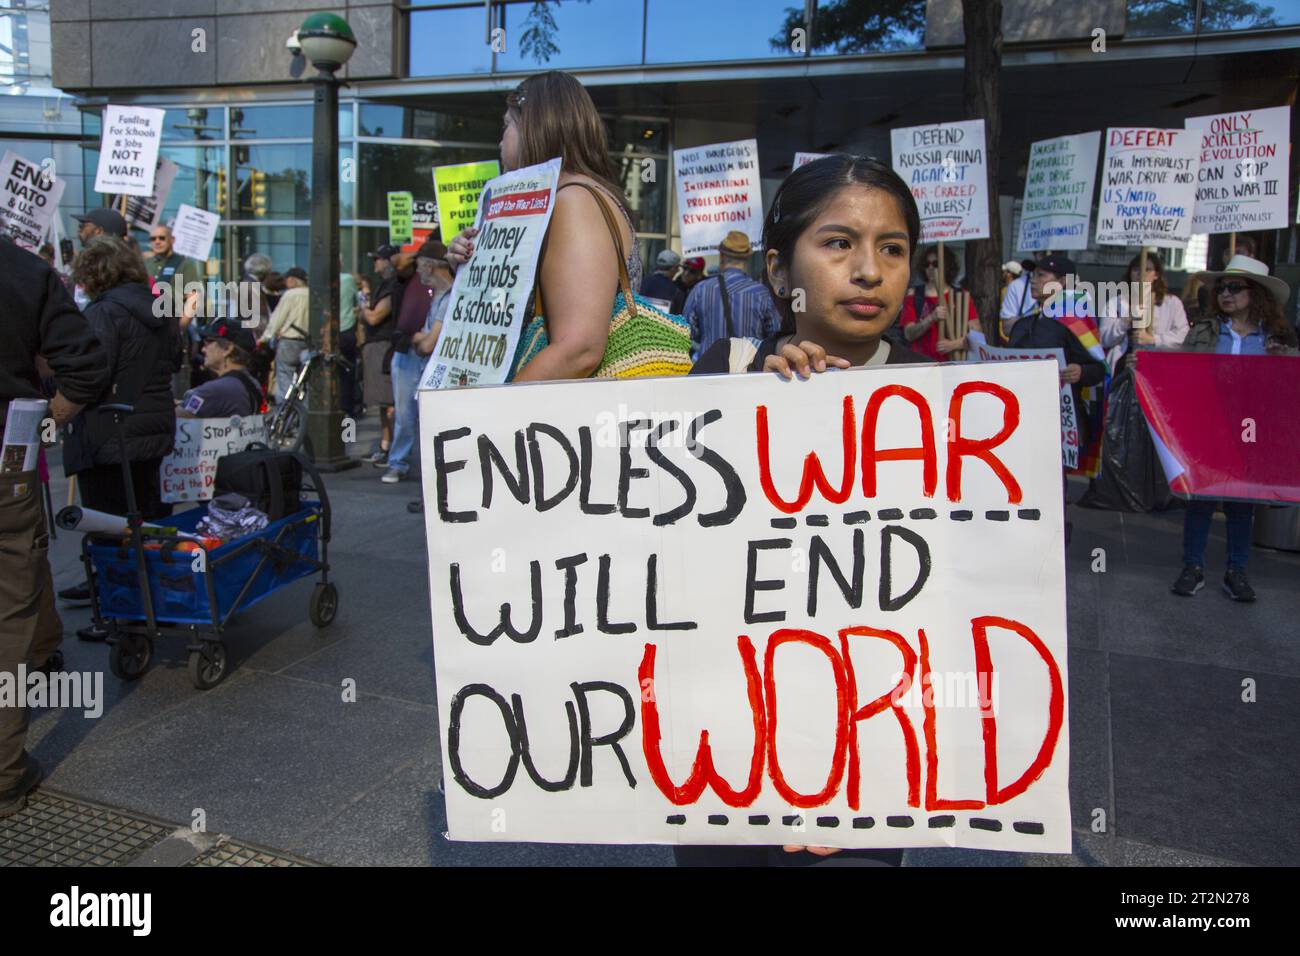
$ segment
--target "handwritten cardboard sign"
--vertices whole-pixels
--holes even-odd
[[[561,168],[559,158],[507,173],[487,183],[479,202],[474,257],[457,271],[436,351],[426,367],[420,388],[440,388],[503,383],[509,373],[532,292],[541,246],[553,211],[555,190]]]
[[[102,119],[102,138],[94,188],[95,192],[149,197],[152,193],[165,110],[133,106],[106,105]]]
[[[224,456],[242,451],[253,441],[266,442],[266,426],[262,415],[222,418],[177,418],[174,449],[163,461],[160,467],[162,500],[166,502],[200,501],[212,498],[218,459]]]
[[[500,168],[497,160],[434,167],[433,171],[437,208],[437,217],[443,242],[448,244],[467,227],[475,224],[480,197],[487,183],[500,175]]]
[[[450,836],[454,839],[615,843],[819,844],[843,847],[960,846],[1056,852],[1070,851],[1065,605],[1057,369],[1045,361],[831,371],[787,384],[762,374],[554,383],[420,395],[434,650]]]
[[[387,192],[387,205],[389,232],[389,242],[398,245],[412,241],[413,235],[413,195],[408,191]]]
[[[823,153],[795,151],[794,159],[792,169],[798,169],[818,159],[823,158],[833,154]]]
[[[1200,132],[1200,162],[1193,214],[1192,232],[1209,234],[1283,228],[1288,225],[1290,106],[1187,118],[1185,128]]]
[[[1034,142],[1031,146],[1022,205],[1020,228],[1016,249],[1023,252],[1087,248],[1100,134],[1096,131]]]
[[[981,362],[1002,361],[1024,361],[1048,359],[1056,362],[1058,369],[1064,369],[1066,362],[1063,348],[1021,349],[990,346],[981,332],[970,332],[971,357]],[[1079,421],[1075,407],[1072,386],[1061,382],[1060,389],[1062,463],[1065,468],[1077,469],[1080,442]]]
[[[740,231],[748,236],[754,249],[761,249],[763,214],[757,140],[749,139],[677,150],[673,152],[677,204],[684,255],[692,256],[716,253],[719,244],[731,230]]]
[[[0,161],[0,231],[12,238],[17,245],[28,250],[37,250],[44,241],[66,185],[65,181],[52,174],[51,168],[24,158],[7,149]]]
[[[1190,237],[1199,161],[1200,134],[1187,130],[1146,128],[1108,128],[1106,132],[1106,146],[1102,175],[1102,187],[1097,217],[1096,240],[1098,244],[1127,245],[1153,245],[1183,248]]]
[[[951,241],[989,237],[989,206],[984,126],[983,119],[890,130],[893,168],[911,189],[920,213],[923,242]]]

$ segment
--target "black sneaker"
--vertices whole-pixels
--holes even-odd
[[[1233,600],[1247,603],[1256,601],[1256,594],[1250,585],[1244,572],[1236,569],[1229,569],[1225,574],[1223,582],[1223,589]]]
[[[1204,587],[1204,578],[1202,568],[1192,565],[1185,565],[1180,575],[1171,588],[1172,592],[1181,596],[1192,596]]]
[[[44,674],[47,678],[53,673],[61,672],[65,666],[65,662],[63,654],[61,650],[55,650],[43,664],[32,670]]]
[[[90,602],[90,593],[88,585],[84,582],[78,585],[63,589],[57,593],[59,598],[66,603],[70,605],[88,605]]]
[[[406,507],[409,513],[416,514],[423,514],[423,501],[420,499],[409,501]]]
[[[109,635],[107,629],[96,625],[92,624],[77,630],[76,634],[79,639],[86,642],[102,642],[106,640]]]
[[[10,789],[0,792],[0,818],[11,816],[23,810],[27,803],[27,796],[29,792],[37,787],[43,778],[43,770],[39,762],[29,755],[27,765],[17,783]]]
[[[361,458],[362,461],[374,464],[377,466],[386,465],[388,456],[387,450],[383,449],[377,444],[372,449],[370,453]]]

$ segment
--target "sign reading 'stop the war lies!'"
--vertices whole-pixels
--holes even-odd
[[[893,168],[911,189],[920,213],[923,242],[952,241],[989,237],[989,208],[984,125],[983,119],[891,130]]]
[[[561,165],[559,159],[509,172],[487,183],[480,198],[473,257],[457,271],[435,353],[428,362],[420,387],[424,389],[454,388],[466,385],[501,384],[508,377],[533,288],[542,242],[550,222]]]
[[[1017,361],[832,371],[793,383],[758,374],[568,382],[420,394],[434,653],[449,832],[452,839],[599,843],[802,844],[851,848],[941,845],[1067,853],[1071,846],[1063,508],[1057,362]]]

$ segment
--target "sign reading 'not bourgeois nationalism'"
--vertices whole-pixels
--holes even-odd
[[[818,844],[845,847],[945,845],[1055,852],[1070,851],[1063,540],[1056,363],[1010,362],[829,372],[789,384],[754,375],[536,384],[509,388],[421,393],[422,444],[437,686],[450,834],[453,839],[617,843]]]
[[[720,242],[733,230],[746,233],[754,249],[761,248],[763,212],[757,141],[750,139],[677,150],[673,152],[677,198],[684,255],[691,256],[715,253]]]

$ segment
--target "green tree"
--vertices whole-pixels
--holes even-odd
[[[913,47],[924,32],[927,6],[925,0],[821,0],[816,7],[812,23],[810,48],[817,52],[843,54],[879,52]],[[785,20],[779,33],[769,41],[773,50],[789,49],[793,29],[806,27],[802,8],[787,8]]]

